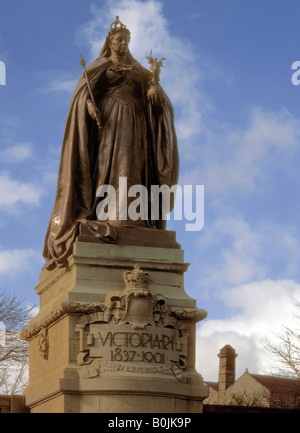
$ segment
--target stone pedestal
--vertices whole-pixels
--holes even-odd
[[[81,233],[73,247],[73,253],[69,258],[67,269],[42,270],[36,290],[40,297],[40,311],[21,336],[29,341],[29,386],[25,389],[26,403],[32,413],[181,413],[202,412],[202,400],[208,396],[207,387],[203,385],[202,377],[195,371],[195,334],[196,322],[205,318],[206,312],[197,308],[194,301],[184,292],[184,273],[189,265],[184,262],[183,252],[176,240],[174,232],[145,229],[135,230],[121,229],[118,245],[98,242],[86,233]]]

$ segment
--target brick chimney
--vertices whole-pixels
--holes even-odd
[[[235,382],[235,360],[237,356],[234,348],[229,345],[225,345],[220,351],[218,355],[220,359],[219,368],[219,372],[218,395],[218,404],[224,404],[226,396],[226,392],[227,388]]]

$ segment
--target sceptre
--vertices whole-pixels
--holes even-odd
[[[163,61],[167,59],[163,57],[159,61],[157,58],[153,58],[152,55],[152,50],[151,48],[150,55],[146,57],[148,59],[148,63],[152,66],[150,66],[150,70],[152,71],[152,76],[150,81],[149,84],[154,85],[154,86],[159,84],[160,79],[160,71],[163,66]]]
[[[82,62],[80,62],[84,70],[84,76],[85,76],[89,92],[92,102],[96,108],[97,110],[95,115],[97,124],[98,125],[98,129],[102,129],[102,125],[100,119],[99,112],[97,108],[93,94],[90,83],[87,73],[86,66],[86,62],[82,55],[80,53],[81,61]]]

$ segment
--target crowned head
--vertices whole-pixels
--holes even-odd
[[[114,39],[118,44],[121,41],[116,41],[116,39],[125,39],[126,41],[125,46],[119,54],[126,54],[127,60],[128,63],[132,63],[134,60],[129,51],[128,47],[130,40],[130,32],[127,28],[125,24],[124,24],[119,20],[119,16],[116,16],[116,20],[110,25],[110,29],[107,35],[99,57],[104,57],[108,58],[111,56],[113,48],[112,43],[113,45]],[[116,48],[118,52],[118,48],[116,47]]]
[[[124,32],[127,36],[130,41],[130,33],[129,29],[127,29],[126,25],[122,23],[119,19],[119,16],[116,16],[116,20],[110,25],[110,30],[108,33],[107,37],[110,38],[110,37],[118,32]]]

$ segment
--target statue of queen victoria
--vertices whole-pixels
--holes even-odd
[[[54,266],[64,267],[78,233],[80,225],[86,226],[91,234],[104,242],[116,243],[118,227],[143,227],[152,230],[165,230],[165,221],[160,218],[153,220],[150,213],[151,205],[151,194],[147,195],[149,217],[135,220],[120,217],[117,210],[117,218],[100,221],[96,214],[103,199],[97,192],[102,185],[109,185],[115,188],[116,197],[122,200],[119,184],[119,178],[126,179],[126,194],[132,185],[143,185],[149,192],[152,185],[166,185],[170,187],[177,183],[179,162],[173,110],[171,103],[162,88],[147,69],[143,67],[134,59],[129,50],[130,32],[117,16],[116,22],[112,23],[99,57],[85,69],[80,78],[71,100],[62,147],[55,202],[45,239],[43,255],[48,268]],[[127,197],[129,206],[133,198]]]

